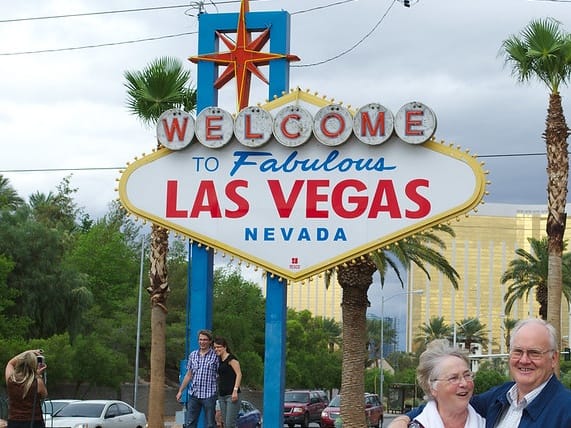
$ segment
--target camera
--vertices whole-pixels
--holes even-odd
[[[37,357],[37,363],[39,367],[43,366],[45,362],[44,357],[45,356],[39,355]]]

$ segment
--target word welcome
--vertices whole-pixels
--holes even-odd
[[[377,103],[370,103],[357,110],[354,116],[348,108],[335,104],[323,107],[313,116],[303,107],[296,105],[287,105],[274,115],[260,107],[247,107],[239,112],[235,119],[226,111],[218,107],[209,107],[200,112],[195,120],[190,114],[178,109],[168,110],[162,114],[157,123],[157,139],[164,146],[172,150],[181,150],[188,146],[195,138],[203,145],[213,149],[222,147],[227,144],[234,138],[246,147],[257,148],[265,144],[273,137],[281,144],[287,147],[296,147],[305,143],[313,136],[321,143],[327,146],[337,146],[346,142],[352,134],[362,143],[370,145],[379,145],[385,142],[395,133],[402,140],[411,144],[421,144],[427,141],[433,136],[436,129],[436,117],[430,108],[419,102],[411,102],[401,107],[395,116],[383,106]]]

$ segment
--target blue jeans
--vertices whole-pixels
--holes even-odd
[[[234,402],[232,400],[232,395],[228,395],[224,396],[220,396],[219,399],[220,408],[223,422],[224,422],[224,428],[235,428],[238,415],[240,408],[240,398]]]
[[[196,428],[198,423],[199,417],[202,409],[204,410],[205,424],[206,428],[216,428],[215,417],[216,396],[205,398],[199,398],[189,395],[186,405],[185,422],[185,428]]]

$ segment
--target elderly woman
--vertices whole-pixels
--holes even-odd
[[[426,350],[421,354],[419,365],[417,369],[417,379],[428,401],[422,412],[408,425],[412,428],[485,428],[485,419],[478,415],[469,403],[474,388],[473,375],[469,368],[469,361],[466,355],[459,349],[450,347],[447,340],[439,339],[429,343]]]

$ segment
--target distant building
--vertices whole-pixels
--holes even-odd
[[[443,235],[447,248],[444,254],[461,276],[459,290],[454,290],[448,280],[435,271],[430,271],[431,280],[419,269],[414,266],[408,273],[406,290],[411,291],[422,289],[424,294],[408,294],[408,307],[405,325],[399,326],[401,317],[396,317],[397,331],[405,330],[406,350],[413,350],[413,340],[419,333],[419,327],[433,316],[442,316],[449,325],[466,318],[478,317],[488,330],[488,345],[484,345],[481,352],[485,354],[507,353],[506,336],[503,324],[505,318],[520,319],[538,315],[538,307],[533,294],[530,299],[517,302],[511,314],[505,314],[503,298],[507,289],[500,281],[500,277],[507,268],[510,261],[516,258],[515,250],[519,248],[530,249],[527,239],[531,237],[540,239],[546,235],[545,228],[547,216],[546,205],[484,204],[478,207],[478,211],[451,223],[456,235],[455,239]],[[316,316],[323,316],[342,322],[341,309],[342,288],[335,282],[326,290],[322,275],[300,283],[288,283],[287,305],[296,310],[308,309]],[[563,346],[568,346],[571,322],[567,302],[562,299],[562,326]],[[571,232],[569,223],[565,239],[571,239]],[[393,351],[385,348],[386,355]]]

